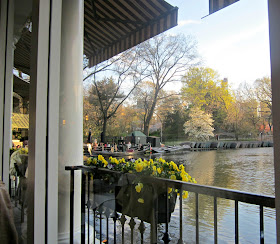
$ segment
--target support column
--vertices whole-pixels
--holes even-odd
[[[273,129],[274,151],[274,157],[275,179],[275,197],[276,211],[277,243],[280,243],[280,29],[279,25],[280,21],[280,4],[279,0],[269,0],[269,25],[270,45],[271,67],[271,72],[272,94],[272,101],[273,107],[272,111],[273,121]]]
[[[30,92],[29,121],[30,125],[29,136],[28,188],[28,216],[27,220],[28,230],[27,243],[57,243],[58,235],[58,167],[59,129],[59,98],[60,76],[60,57],[61,35],[61,16],[62,0],[34,0],[32,11],[32,29],[31,52],[31,73]]]
[[[0,124],[0,179],[3,180],[7,188],[9,188],[9,166],[10,152],[9,150],[12,144],[11,139],[11,122],[13,90],[13,67],[14,47],[13,43],[14,15],[14,1],[12,0],[10,1],[4,0],[0,2],[0,12],[1,10],[0,19],[0,72]]]
[[[3,180],[3,155],[4,129],[3,125],[4,117],[4,86],[4,80],[5,76],[4,75],[5,71],[6,57],[6,44],[7,14],[7,0],[2,0],[0,3],[1,7],[0,8],[1,13],[0,14],[0,180]]]
[[[83,162],[83,88],[82,80],[83,62],[83,34],[84,0],[68,0],[62,2],[62,20],[61,53],[60,100],[59,148],[59,181],[58,232],[58,239],[59,243],[69,243],[70,207],[69,203],[70,195],[70,174],[64,170],[66,165],[81,165]],[[76,242],[79,243],[80,233],[80,190],[81,182],[80,171],[75,174],[75,185],[74,208],[75,212],[74,221],[74,229],[77,233],[77,237]]]
[[[47,111],[48,103],[49,62],[49,40],[50,18],[50,1],[44,0],[34,0],[32,7],[32,24],[31,47],[31,54],[30,65],[31,69],[30,90],[29,133],[29,141],[28,174],[27,221],[27,243],[46,243],[47,232],[46,225],[47,218],[46,215],[47,207],[46,203],[47,195],[47,179],[46,175],[47,161],[47,137],[48,125],[47,121],[48,117]]]

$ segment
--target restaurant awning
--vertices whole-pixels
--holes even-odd
[[[162,0],[129,0],[131,1],[123,0],[116,1],[116,0],[105,1],[101,0],[85,0],[85,7],[84,32],[84,52],[88,58],[90,56],[90,66],[93,66],[118,54],[134,46],[171,28],[177,25],[177,20],[178,8],[174,7]]]
[[[29,114],[22,114],[16,113],[12,113],[12,129],[29,129]]]
[[[15,75],[13,77],[13,92],[14,92],[21,96],[23,99],[28,100],[29,100],[29,82],[26,81]]]
[[[172,6],[163,0],[102,0],[84,0],[84,53],[89,59],[89,65],[93,66],[114,56],[140,43],[165,31],[177,25],[178,8]],[[30,75],[30,61],[31,39],[31,34],[27,28],[25,28],[20,39],[16,45],[14,60],[14,66],[25,73]]]

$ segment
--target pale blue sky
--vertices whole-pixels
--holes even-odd
[[[179,7],[179,13],[178,26],[168,31],[168,33],[181,33],[193,35],[198,43],[198,50],[203,59],[203,65],[215,69],[219,73],[221,78],[227,77],[232,88],[236,88],[243,82],[253,83],[258,78],[265,76],[270,76],[270,62],[269,43],[268,20],[268,11],[267,0],[242,0],[205,18],[200,19],[208,14],[208,8],[209,0],[167,0],[171,5]]]

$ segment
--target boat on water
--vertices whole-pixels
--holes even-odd
[[[121,148],[122,150],[115,151],[110,147],[98,147],[94,149],[89,149],[87,145],[85,143],[84,148],[84,156],[88,157],[92,157],[100,155],[106,156],[121,157],[126,157],[130,156],[139,155],[150,154],[151,150],[151,148],[148,144],[148,146],[144,145],[138,148],[138,147],[127,149],[123,150],[123,148]]]
[[[93,149],[91,156],[95,156],[100,155],[106,156],[121,157],[131,156],[138,155],[143,155],[149,153],[151,152],[148,150],[134,150],[121,152],[117,152],[105,151],[106,150],[102,151],[94,151]]]
[[[155,147],[151,148],[150,146],[144,147],[141,149],[136,148],[127,150],[125,151],[111,151],[106,149],[102,150],[101,148],[98,148],[98,150],[92,150],[91,153],[84,149],[84,155],[87,154],[86,156],[88,157],[101,155],[111,157],[109,156],[116,157],[126,157],[133,156],[137,155],[137,156],[141,155],[154,154],[176,153],[177,152],[178,153],[186,151],[190,151],[191,147],[188,145],[185,145],[181,146],[173,146]]]

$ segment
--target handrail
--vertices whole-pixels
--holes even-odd
[[[260,205],[266,207],[275,208],[275,197],[266,195],[255,194],[231,189],[202,185],[174,180],[163,178],[146,176],[145,179],[146,183],[153,182],[157,182],[166,184],[167,186],[188,191],[195,192],[199,194],[209,195],[212,196],[231,200],[240,201],[246,203]],[[100,171],[105,173],[118,174],[116,175],[126,174],[128,178],[134,179],[135,175],[130,173],[124,173],[103,168],[93,167],[95,166],[88,166],[81,165],[77,166],[66,166],[64,170],[84,170],[89,172],[93,172]]]
[[[104,168],[80,165],[78,166],[66,166],[65,170],[71,171],[70,188],[70,239],[70,243],[73,243],[73,235],[74,185],[74,171],[78,170],[82,170],[81,201],[82,204],[81,209],[82,216],[81,227],[81,242],[85,244],[85,218],[86,208],[87,206],[88,226],[89,231],[89,219],[91,205],[89,197],[91,188],[90,183],[90,175],[86,176],[86,172],[91,172],[95,175],[102,174],[110,174],[116,176],[126,176],[118,178],[131,183],[137,177],[141,176],[141,181],[149,184],[153,184],[161,186],[165,188],[167,193],[168,187],[177,189],[180,196],[179,212],[180,214],[180,236],[177,243],[183,244],[182,203],[182,195],[183,191],[195,192],[195,204],[196,238],[196,243],[199,243],[199,193],[214,197],[214,243],[218,244],[218,237],[217,198],[229,199],[235,202],[234,208],[235,216],[235,243],[239,243],[239,202],[258,205],[259,207],[260,231],[260,243],[264,243],[264,207],[275,208],[275,197],[271,196],[249,193],[241,191],[197,184],[163,178],[139,175],[140,174],[125,173]],[[153,209],[154,216],[153,221],[150,222],[151,238],[151,243],[157,243],[156,239],[157,235],[158,207],[159,200],[156,200]],[[170,218],[169,205],[170,204],[166,194],[166,200],[165,207],[167,216],[164,221],[165,225],[165,232],[162,239],[165,243],[169,243],[170,239],[169,238],[168,223]],[[121,218],[119,218],[117,213],[117,209],[114,209],[114,215],[110,217],[114,222],[114,241],[116,241],[116,221],[118,218],[122,225],[122,243],[124,243],[124,224],[126,220],[123,214]],[[94,224],[94,230],[95,228],[95,214],[99,213],[100,225],[100,236],[102,237],[102,213],[93,208]],[[143,234],[145,230],[143,220],[146,221],[144,216],[139,226],[139,230],[141,234],[141,243],[143,243]],[[131,243],[134,243],[133,238],[133,231],[135,223],[133,216],[129,223],[131,230]],[[108,239],[108,224],[109,216],[105,216],[107,223],[107,228],[106,235]],[[123,181],[118,181],[117,185],[122,186]],[[88,199],[86,204],[86,187]],[[89,238],[89,232],[88,233],[88,240]]]

